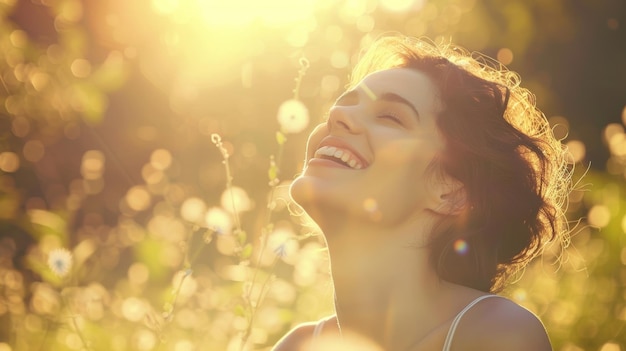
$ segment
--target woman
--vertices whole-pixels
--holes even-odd
[[[434,45],[425,41],[396,36],[379,39],[355,67],[349,87],[330,110],[327,122],[314,128],[307,145],[305,170],[291,185],[291,196],[321,228],[329,251],[335,295],[335,315],[314,323],[300,325],[280,340],[273,350],[374,350],[397,351],[439,350],[552,350],[544,326],[535,315],[511,301],[493,294],[503,288],[506,278],[524,266],[547,242],[562,239],[563,229],[561,205],[567,193],[569,181],[562,145],[554,138],[543,114],[535,108],[533,95],[519,86],[517,76],[501,67],[492,68],[455,47]]]

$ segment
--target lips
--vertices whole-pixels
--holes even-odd
[[[320,144],[314,154],[314,158],[326,159],[356,170],[364,168],[368,166],[368,162],[364,160],[361,156],[342,140],[334,138],[325,138]]]

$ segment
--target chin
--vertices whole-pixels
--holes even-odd
[[[318,201],[316,199],[319,195],[319,190],[316,190],[313,179],[306,179],[310,177],[300,176],[294,180],[291,184],[289,188],[289,194],[292,200],[298,205],[306,211]]]
[[[337,213],[342,212],[346,205],[338,194],[341,194],[340,189],[338,189],[324,180],[317,177],[304,175],[295,179],[290,186],[289,192],[292,200],[314,221],[319,224],[324,222]]]
[[[361,223],[365,223],[372,220],[370,214],[363,210],[361,203],[356,196],[350,195],[350,192],[346,190],[345,186],[341,186],[313,176],[300,176],[294,180],[290,186],[289,192],[291,198],[306,214],[308,218],[323,230],[347,223],[350,219],[355,220]]]

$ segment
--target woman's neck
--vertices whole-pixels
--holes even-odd
[[[416,247],[416,238],[410,239],[415,233],[411,227],[407,231],[395,229],[391,231],[381,227],[352,225],[343,227],[341,231],[325,232],[330,255],[332,273],[335,291],[337,317],[342,330],[348,330],[370,338],[386,350],[405,350],[450,317],[438,307],[442,298],[449,289],[449,284],[440,281],[428,262],[428,252],[426,247]]]

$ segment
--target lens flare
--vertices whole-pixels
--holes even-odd
[[[382,218],[382,214],[378,207],[378,204],[376,200],[372,198],[366,198],[363,202],[363,209],[369,214],[371,219],[375,221],[380,221]]]
[[[461,239],[459,239],[454,242],[454,250],[459,254],[464,255],[468,252],[469,248],[468,244],[465,240]]]

